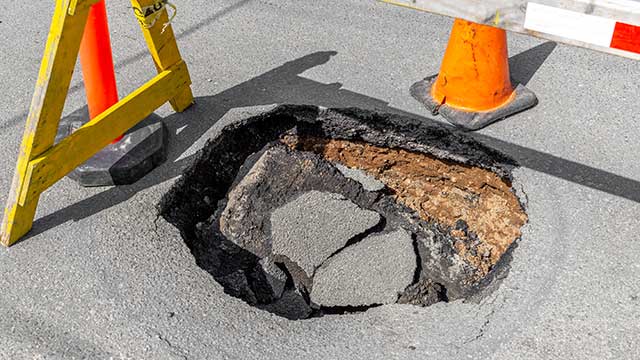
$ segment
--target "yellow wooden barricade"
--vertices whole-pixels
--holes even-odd
[[[90,7],[99,0],[57,0],[51,26],[32,101],[15,173],[0,232],[0,243],[6,246],[13,244],[31,229],[40,195],[67,174],[90,158],[116,138],[145,118],[163,104],[169,101],[175,111],[182,112],[193,103],[190,77],[186,65],[181,58],[165,7],[167,0],[131,0],[135,14],[138,18],[151,55],[158,71],[158,75],[54,146],[54,142],[73,72]]]

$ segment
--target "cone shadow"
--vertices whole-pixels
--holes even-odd
[[[514,86],[517,84],[527,85],[556,47],[557,43],[549,41],[541,44],[511,57],[509,60],[509,64],[511,76],[515,83]]]

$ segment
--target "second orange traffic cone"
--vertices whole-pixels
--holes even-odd
[[[469,130],[475,130],[536,105],[538,100],[533,93],[520,84],[514,88],[510,79],[506,33],[504,30],[463,20],[457,19],[454,24],[447,49],[443,59],[440,73],[416,83],[411,88],[411,94],[435,114],[439,113],[451,123]]]

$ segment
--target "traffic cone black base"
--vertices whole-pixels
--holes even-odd
[[[490,124],[535,106],[538,102],[536,95],[524,86],[519,83],[515,88],[515,96],[511,101],[503,106],[492,111],[482,112],[470,112],[457,109],[447,105],[446,102],[442,105],[434,99],[431,94],[431,90],[439,75],[434,75],[413,84],[410,89],[411,95],[435,115],[439,113],[450,123],[467,130],[476,130],[484,127]]]
[[[67,176],[85,187],[133,184],[166,160],[167,138],[168,134],[165,126],[158,115],[152,114],[126,133],[119,142],[107,146],[93,157],[75,169]],[[56,143],[76,130],[89,121],[88,109],[84,107],[74,112],[60,121],[59,129],[56,139]]]

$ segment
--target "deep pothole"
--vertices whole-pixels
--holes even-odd
[[[471,298],[482,292],[507,270],[510,254],[527,219],[523,206],[512,189],[511,171],[516,165],[514,161],[465,135],[411,118],[356,109],[323,109],[312,106],[282,105],[269,112],[226,126],[218,136],[207,143],[194,163],[164,197],[159,207],[162,217],[179,228],[198,265],[210,273],[226,292],[252,305],[290,319],[300,319],[328,314],[362,311],[382,304],[403,303],[428,306],[437,302]]]

